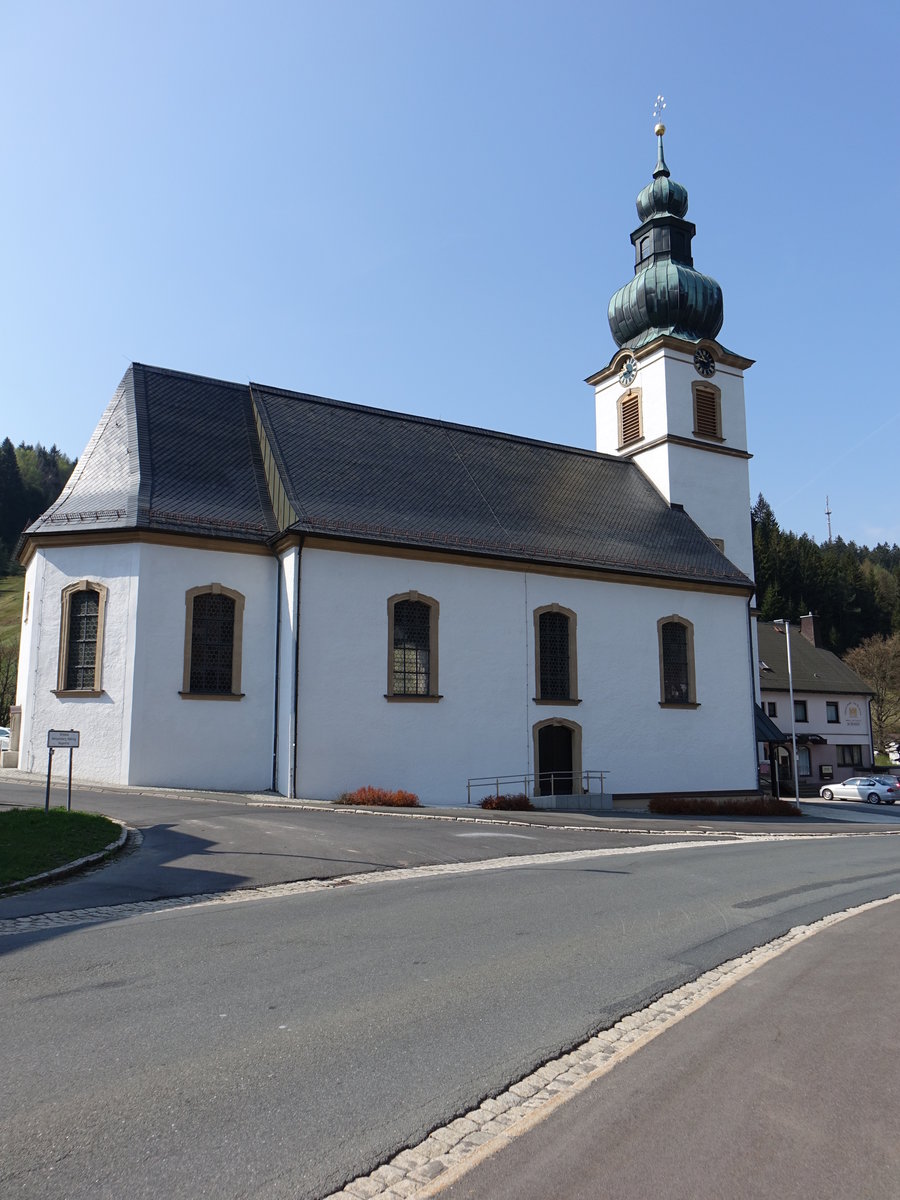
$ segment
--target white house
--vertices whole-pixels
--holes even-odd
[[[48,728],[79,728],[76,776],[111,783],[263,790],[327,799],[364,784],[411,789],[428,802],[464,802],[469,778],[519,774],[537,794],[582,792],[586,771],[606,771],[606,792],[619,798],[664,793],[746,793],[757,788],[750,511],[743,372],[751,363],[718,343],[723,298],[718,283],[693,269],[686,190],[669,179],[659,127],[657,168],[638,199],[635,276],[610,303],[610,327],[619,349],[594,376],[598,450],[577,449],[258,385],[229,383],[136,364],[130,366],[59,501],[28,529],[20,558],[27,567],[18,688],[18,766],[42,769]]]
[[[767,715],[789,736],[792,727],[791,696],[793,692],[793,730],[797,745],[797,764],[800,787],[815,793],[823,783],[871,770],[875,761],[869,707],[872,689],[843,662],[823,646],[816,617],[810,612],[790,629],[791,666],[789,671],[787,639],[783,626],[760,621],[758,635],[761,699]],[[783,740],[775,751],[779,779],[783,787],[793,785],[792,744]]]

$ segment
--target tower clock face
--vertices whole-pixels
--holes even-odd
[[[634,381],[638,372],[638,365],[636,359],[632,356],[623,363],[618,377],[620,384],[624,387],[630,386]]]
[[[715,374],[716,368],[715,361],[711,353],[706,348],[699,348],[694,355],[693,362],[698,373],[705,378],[710,378]]]

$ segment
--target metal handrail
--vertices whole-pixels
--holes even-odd
[[[591,785],[595,780],[599,780],[599,793],[602,797],[605,793],[605,777],[609,774],[608,770],[592,769],[581,772],[582,787],[580,792],[556,792],[557,780],[574,782],[574,772],[544,771],[538,773],[473,777],[467,779],[467,804],[471,805],[473,787],[477,790],[493,791],[496,796],[501,796],[501,784],[505,789],[511,786],[520,786],[523,793],[530,799],[547,795],[543,790],[537,795],[534,790],[535,780],[541,785],[549,778],[550,784],[549,796],[564,795],[588,795],[595,794]]]

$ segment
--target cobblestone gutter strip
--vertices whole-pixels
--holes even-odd
[[[619,1063],[764,964],[825,929],[861,913],[900,900],[900,893],[830,915],[812,924],[794,927],[787,934],[725,963],[665,995],[557,1059],[546,1064],[462,1116],[437,1129],[418,1145],[405,1149],[371,1173],[351,1181],[324,1200],[425,1200],[438,1194],[479,1163],[546,1118],[556,1108],[610,1072]]]
[[[26,878],[0,888],[0,895],[19,890],[37,884],[51,881],[76,872],[117,852],[125,843],[129,835],[129,826],[116,818],[107,816],[106,819],[120,826],[120,832],[118,838],[99,851],[50,870]]]

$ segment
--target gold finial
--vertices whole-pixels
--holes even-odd
[[[665,97],[660,93],[656,99],[653,110],[654,132],[657,136],[661,136],[665,134],[666,128],[662,120],[662,116],[666,106]]]

